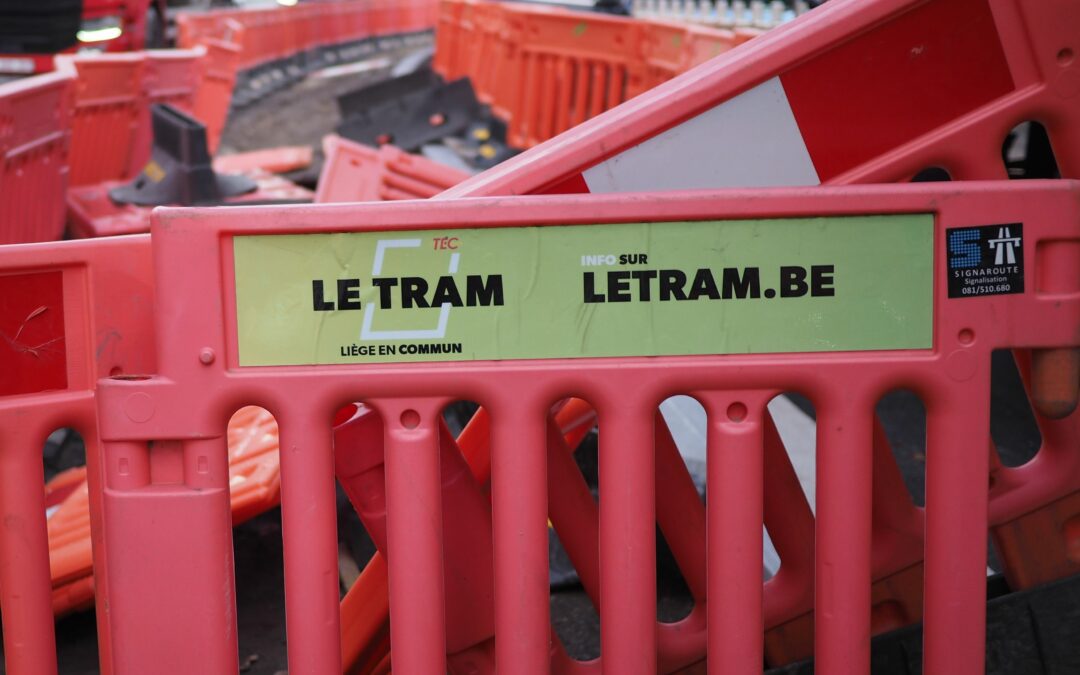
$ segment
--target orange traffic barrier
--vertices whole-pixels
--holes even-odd
[[[464,180],[468,174],[432,161],[422,156],[410,154],[390,145],[383,145],[377,150],[330,134],[323,141],[325,161],[318,183],[315,200],[320,203],[414,199],[429,198]]]
[[[231,20],[244,28],[244,38],[239,44],[238,59],[240,69],[247,70],[271,62],[289,58],[317,48],[376,37],[430,30],[436,23],[436,0],[338,0],[327,2],[261,9],[225,10],[183,14],[177,17],[178,35],[177,43],[181,47],[195,47],[208,39],[220,37],[223,25]]]
[[[446,80],[469,76],[481,101],[490,104],[494,113],[508,124],[509,143],[527,149],[591,118],[749,39],[757,33],[627,18],[548,7],[477,0],[442,0],[439,5],[434,67]]]
[[[61,238],[64,224],[62,201],[68,182],[68,173],[65,160],[70,143],[72,76],[64,73],[53,73],[22,80],[0,84],[0,244],[45,241]]]

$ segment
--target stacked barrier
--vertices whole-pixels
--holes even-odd
[[[472,0],[442,0],[439,6],[434,67],[446,80],[470,76],[480,99],[491,106],[494,113],[508,123],[508,140],[513,146],[532,147],[639,94],[751,38],[758,33],[745,27],[735,30],[633,19],[540,6]]]
[[[411,0],[404,2],[389,0],[339,1],[303,4],[292,7],[245,10],[218,10],[197,14],[183,14],[177,17],[178,34],[177,43],[180,48],[193,47],[220,36],[226,23],[233,22],[245,30],[238,54],[239,69],[248,70],[266,63],[294,57],[319,48],[368,38],[429,30],[435,23],[435,2],[431,0]]]
[[[58,70],[70,74],[75,80],[75,99],[72,124],[72,145],[69,160],[72,187],[130,178],[138,174],[149,158],[152,139],[149,106],[154,103],[170,103],[189,112],[194,112],[196,95],[201,79],[203,49],[154,51],[86,56],[59,56],[56,60]]]
[[[70,108],[73,80],[68,74],[45,75],[25,80],[0,84],[0,207],[0,244],[54,240],[62,235],[64,223],[63,197],[68,181],[67,161],[71,129]]]
[[[927,167],[943,167],[955,179],[1006,178],[1000,147],[1015,124],[1032,118],[1046,125],[1062,176],[1080,178],[1080,109],[1077,105],[1080,16],[1070,2],[1026,3],[1009,0],[831,2],[809,15],[756,38],[753,56],[723,55],[580,127],[449,190],[443,197],[576,192],[606,193],[640,190],[905,181]],[[992,452],[990,520],[1008,578],[1018,589],[1080,571],[1075,555],[1080,483],[1078,413],[1057,419],[1068,404],[1050,405],[1051,400],[1076,401],[1076,352],[1048,350],[1018,356],[1044,441],[1036,459],[1023,467],[1005,468]],[[881,430],[875,435],[875,503],[873,576],[875,604],[881,607],[879,631],[920,618],[923,537]],[[770,662],[783,662],[807,656],[813,643],[811,579],[790,582],[796,572],[780,572],[783,582],[770,581],[766,592],[786,598],[766,613]],[[916,44],[905,53],[888,45]],[[1058,536],[1024,536],[1024,530]],[[814,543],[791,543],[796,551]],[[783,525],[773,519],[769,534]],[[902,608],[887,620],[889,608]],[[1062,393],[1046,396],[1057,385]]]
[[[144,672],[167,662],[177,673],[236,669],[235,629],[229,566],[224,429],[229,412],[245,401],[263,402],[281,424],[283,521],[290,670],[327,674],[341,672],[331,418],[341,404],[358,396],[383,419],[386,517],[393,668],[402,673],[523,671],[532,672],[673,672],[709,658],[710,668],[760,672],[763,617],[798,608],[780,589],[815,579],[817,668],[833,674],[869,671],[871,549],[881,484],[873,458],[873,402],[897,385],[916,388],[927,403],[928,419],[924,655],[926,672],[980,672],[983,666],[990,353],[1002,347],[1076,346],[1080,290],[1075,278],[1080,224],[1076,183],[855,188],[690,194],[472,200],[278,210],[158,210],[154,237],[161,369],[152,377],[102,381],[98,399],[104,444],[106,564],[111,606],[109,631],[121,672]],[[293,235],[279,244],[303,257],[305,236],[334,236],[321,274],[360,273],[346,250],[353,231],[422,240],[418,250],[434,256],[424,239],[473,236],[462,250],[485,260],[481,239],[515,227],[609,223],[702,223],[723,232],[723,221],[831,219],[868,215],[918,218],[925,247],[916,259],[932,325],[904,350],[676,357],[633,351],[649,358],[468,361],[462,364],[366,363],[363,357],[330,364],[324,351],[290,351],[285,357],[251,356],[254,343],[279,345],[293,334],[252,332],[236,321],[307,323],[312,284],[274,281],[265,302],[247,294],[290,266],[238,253],[243,237]],[[599,522],[581,514],[557,532],[564,543],[578,533],[590,546],[566,545],[601,615],[601,662],[570,661],[551,632],[548,614],[547,519],[554,508],[596,504],[554,469],[555,439],[545,421],[551,405],[573,390],[589,398],[601,421]],[[461,397],[484,402],[491,421],[491,522],[480,516],[464,532],[494,534],[493,548],[444,546],[439,449],[448,447],[436,423],[443,405]],[[948,296],[946,233],[951,228],[1008,221],[1024,223],[1023,259],[1033,291],[973,299]],[[782,451],[764,413],[768,399],[790,388],[807,393],[819,410],[816,545],[792,515],[807,507],[801,492],[775,492],[784,467],[769,465]],[[678,452],[660,434],[655,406],[671,392],[692,392],[705,406],[710,419],[708,506],[692,492],[682,508],[669,508],[682,490],[658,481]],[[675,626],[656,623],[654,537],[657,520],[697,600],[692,615]],[[466,607],[444,564],[467,575],[493,562],[492,599],[480,592]],[[508,306],[539,294],[532,265],[505,269]],[[780,548],[783,570],[761,590],[762,519]],[[173,583],[163,589],[155,580],[168,568]],[[178,570],[172,562],[182,553],[189,564]],[[410,254],[396,251],[398,271]],[[155,611],[164,601],[176,612]]]
[[[381,0],[368,2],[346,1],[251,11],[215,11],[178,17],[181,49],[120,54],[58,56],[58,72],[0,86],[0,149],[5,161],[0,177],[0,244],[57,239],[63,230],[63,209],[57,197],[69,186],[81,186],[131,178],[143,168],[150,150],[149,104],[164,101],[189,111],[206,124],[209,150],[215,153],[229,112],[233,89],[240,71],[282,59],[302,59],[313,50],[367,38],[429,30],[435,22],[435,3],[429,0],[404,3]]]
[[[326,136],[323,142],[325,161],[319,178],[315,201],[320,203],[420,199],[429,198],[464,180],[468,174],[432,161],[421,156],[404,152],[390,145],[383,145],[378,150],[335,136]]]

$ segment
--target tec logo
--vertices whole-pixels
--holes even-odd
[[[1022,293],[1024,289],[1023,223],[1009,223],[982,226],[946,229],[949,297],[971,297],[1017,293]]]

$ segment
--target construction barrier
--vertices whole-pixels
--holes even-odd
[[[177,17],[178,36],[177,43],[180,48],[189,48],[220,37],[225,22],[234,22],[243,28],[243,40],[239,42],[238,60],[240,69],[248,70],[267,63],[300,56],[311,50],[374,37],[430,30],[435,23],[436,4],[434,0],[410,0],[406,2],[391,0],[339,0],[335,2],[326,2],[260,9],[226,10],[182,14]]]
[[[140,106],[140,118],[136,132],[135,144],[126,176],[139,175],[149,158],[152,145],[152,132],[150,106],[154,104],[169,104],[194,114],[200,88],[205,80],[203,72],[207,52],[203,49],[186,50],[157,50],[144,52],[145,58],[142,80],[143,99]],[[221,119],[222,128],[225,122]]]
[[[154,207],[131,204],[119,204],[110,197],[110,191],[127,184],[127,181],[107,181],[99,184],[72,188],[67,191],[68,226],[72,235],[79,238],[87,238],[146,233],[150,228],[150,214]],[[255,183],[254,191],[226,199],[224,203],[234,206],[249,202],[258,203],[277,202],[284,203],[309,202],[313,200],[314,193],[276,174],[257,168],[252,168],[240,173]]]
[[[204,123],[207,129],[208,149],[212,155],[216,154],[219,142],[227,120],[238,72],[240,68],[240,45],[243,40],[243,26],[231,19],[222,23],[220,36],[202,38],[199,46],[206,51],[202,73],[202,79],[196,91],[193,108],[194,116]]]
[[[64,223],[63,196],[68,182],[67,160],[70,138],[70,103],[73,80],[65,74],[49,74],[33,78],[0,84],[0,218],[0,244],[54,240],[62,235]]]
[[[642,190],[905,181],[928,167],[944,168],[954,179],[1005,178],[1001,144],[1013,126],[1025,120],[1041,121],[1049,133],[1061,176],[1080,178],[1080,109],[1076,105],[1079,60],[1080,12],[1066,2],[1024,3],[1007,0],[833,2],[754,41],[754,51],[723,55],[539,147],[448,190],[442,197],[574,192],[608,193]],[[1076,352],[1050,350],[1017,357],[1030,386],[1043,442],[1037,458],[1024,467],[1007,468],[991,453],[991,522],[1007,577],[1018,589],[1080,571],[1075,554],[1080,471],[1073,466],[1080,444],[1076,413],[1058,421],[1060,406],[1046,405],[1046,372],[1063,384],[1062,401],[1076,400]],[[874,632],[918,620],[923,611],[920,590],[922,538],[901,538],[888,532],[912,532],[919,515],[905,504],[907,497],[883,432],[876,430],[875,476],[887,476],[875,494],[874,595],[881,608]],[[810,577],[797,584],[775,584],[788,589],[783,611],[767,612],[769,662],[782,663],[807,656],[813,643]],[[1062,533],[1053,537],[1025,533]]]
[[[156,366],[153,327],[154,302],[149,236],[82,242],[0,246],[0,330],[6,338],[0,344],[0,509],[6,526],[1,529],[0,602],[7,673],[56,672],[52,587],[41,452],[48,434],[60,427],[76,428],[86,443],[94,566],[101,569],[106,552],[101,535],[101,467],[98,461],[98,429],[93,398],[97,378],[155,371]],[[112,672],[106,581],[100,578],[95,585],[99,600],[98,629],[102,672]]]
[[[532,147],[639,94],[743,42],[756,33],[627,18],[541,6],[473,0],[442,0],[439,5],[434,68],[447,80],[470,76],[480,99],[491,106],[494,113],[508,124],[508,142],[519,147]]]
[[[1076,37],[1080,16],[1072,4],[1061,0],[1032,5],[1014,0],[877,0],[870,2],[835,1],[754,40],[754,51],[724,54],[622,106],[617,113],[603,115],[546,144],[542,150],[522,154],[448,192],[446,196],[479,194],[474,185],[484,185],[482,194],[524,194],[547,191],[590,192],[895,181],[906,180],[928,167],[941,167],[957,180],[1006,177],[1000,149],[1008,132],[1022,120],[1037,120],[1047,126],[1063,176],[1077,176],[1080,125],[1074,99],[1080,90],[1069,85],[1077,76]],[[903,53],[886,47],[908,41],[923,48]]]
[[[375,149],[333,135],[323,138],[325,161],[319,179],[315,199],[319,203],[419,199],[429,198],[464,180],[469,174],[387,145]]]
[[[84,56],[58,56],[56,62],[58,71],[72,74],[75,80],[75,101],[72,116],[71,152],[69,158],[70,184],[75,187],[134,177],[141,171],[149,157],[152,137],[149,106],[153,103],[169,103],[193,112],[204,50],[170,50]]]
[[[671,672],[710,657],[711,668],[760,670],[764,617],[802,611],[793,594],[815,578],[817,663],[822,673],[868,672],[875,523],[874,402],[894,387],[914,388],[928,409],[927,506],[914,531],[898,530],[895,537],[925,536],[924,655],[925,672],[981,672],[984,644],[990,353],[995,349],[1076,347],[1080,292],[1075,276],[1080,237],[1080,186],[1066,181],[654,195],[506,199],[237,210],[157,210],[154,234],[160,367],[155,375],[99,382],[98,400],[105,461],[105,567],[111,606],[109,633],[118,672],[145,672],[167,663],[176,672],[223,672],[237,668],[228,518],[225,424],[236,407],[255,402],[273,413],[280,426],[289,670],[317,673],[341,672],[331,418],[344,403],[361,399],[383,422],[388,569],[394,670],[406,674],[444,671],[476,673],[510,669],[529,672]],[[573,663],[561,649],[548,621],[548,513],[572,485],[551,474],[545,415],[571,392],[591,402],[601,423],[599,521],[578,517],[576,534],[600,544],[592,570],[586,547],[574,561],[601,614],[600,664]],[[438,420],[443,405],[461,398],[479,401],[491,417],[493,601],[451,615],[453,577],[445,577]],[[794,515],[807,508],[801,491],[776,494],[775,449],[764,405],[787,389],[805,392],[819,411],[815,541]],[[659,402],[673,393],[692,393],[710,415],[708,505],[670,484],[655,485],[677,452],[661,439],[651,447]],[[658,521],[697,602],[689,617],[674,625],[656,624],[654,527]],[[973,262],[967,241],[1013,249],[1017,269],[991,284],[954,282],[950,270],[993,265],[991,253]],[[582,268],[582,255],[634,246],[667,281],[622,282],[635,268]],[[762,520],[781,551],[781,572],[762,588]],[[679,330],[685,311],[698,327],[725,324],[719,356],[713,330]],[[752,326],[762,312],[797,330],[761,331]],[[583,302],[592,305],[587,340],[573,328]],[[1077,454],[1060,454],[1056,468],[1072,474]],[[552,249],[568,252],[563,260],[530,258]],[[498,645],[491,658],[487,615]]]

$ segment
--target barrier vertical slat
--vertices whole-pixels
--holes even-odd
[[[550,640],[547,516],[547,437],[544,408],[516,400],[515,405],[500,406],[492,410],[492,486],[495,582],[496,663],[498,672],[525,674],[548,672]]]
[[[575,93],[573,98],[574,104],[573,114],[571,118],[571,126],[575,126],[583,122],[588,119],[587,104],[590,71],[586,62],[581,60],[574,61],[575,76]]]
[[[820,401],[818,408],[816,466],[815,659],[817,671],[837,675],[852,674],[865,675],[870,669],[870,629],[872,474],[872,403],[851,392]]]
[[[760,674],[763,661],[762,547],[763,485],[763,444],[761,410],[750,411],[744,403],[730,401],[730,397],[714,394],[705,398],[708,415],[707,459],[708,653],[714,656],[707,661],[710,675]]]
[[[552,420],[548,426],[548,465],[547,469],[550,518],[563,546],[572,562],[584,589],[598,611],[600,606],[600,569],[597,544],[599,537],[598,507],[583,476],[574,459],[572,449],[568,446],[556,424]]]
[[[49,565],[49,553],[46,527],[43,472],[39,449],[45,440],[37,437],[37,429],[24,418],[19,425],[5,425],[0,438],[0,473],[4,480],[0,493],[0,516],[4,520],[0,532],[0,605],[2,609],[4,649],[7,671],[13,675],[57,673]]]
[[[509,142],[514,145],[525,146],[533,132],[536,113],[536,99],[538,60],[538,55],[532,52],[522,51],[522,58],[524,65],[522,69],[524,76],[517,88],[515,101],[519,104],[508,123],[509,129]]]
[[[425,406],[418,410],[401,404],[396,406],[379,406],[384,422],[389,582],[391,613],[391,639],[394,671],[403,675],[427,675],[446,671],[446,648],[441,482],[438,439],[439,407]]]
[[[554,111],[549,109],[557,100],[557,92],[559,84],[557,68],[559,57],[551,55],[547,55],[543,58],[540,76],[540,99],[542,103],[543,109],[539,110],[536,129],[537,134],[542,138],[549,137],[557,133],[554,127]]]
[[[571,101],[573,90],[573,66],[571,60],[561,56],[558,60],[557,74],[558,92],[554,113],[554,133],[561,133],[570,127],[569,120]]]
[[[591,72],[591,85],[587,118],[591,118],[605,111],[604,104],[604,98],[606,83],[607,64],[598,60],[592,60],[589,65]]]
[[[707,593],[707,563],[705,534],[707,526],[705,510],[696,487],[662,414],[657,412],[655,420],[655,451],[656,493],[664,496],[657,500],[656,511],[658,524],[692,595],[696,601],[704,601]]]
[[[989,407],[990,367],[988,358],[964,386],[951,386],[948,394],[927,403],[926,532],[924,598],[924,673],[983,674],[986,606],[985,584],[988,481],[990,412]]]
[[[604,675],[656,674],[655,492],[653,438],[653,410],[622,393],[624,400],[605,402],[598,407],[600,424],[599,447],[601,602],[601,662]]]
[[[289,671],[327,674],[341,672],[340,628],[335,490],[331,424],[319,411],[294,408],[276,411],[279,424],[286,614]]]
[[[812,585],[815,520],[798,478],[771,416],[765,414],[763,428],[764,461],[765,465],[763,518],[770,537],[783,564],[771,584],[787,583],[804,590],[798,594],[790,593],[782,599],[778,594],[766,595],[766,616],[776,616],[789,610],[791,604],[798,603],[807,606],[812,604]]]

